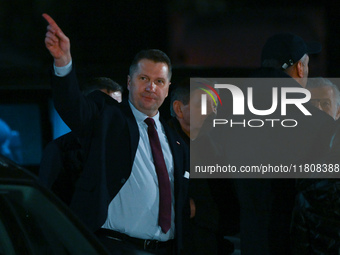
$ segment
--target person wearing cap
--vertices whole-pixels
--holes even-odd
[[[272,36],[268,39],[263,48],[261,56],[261,66],[265,68],[272,68],[277,70],[281,70],[291,77],[295,79],[302,87],[306,87],[307,80],[308,76],[308,72],[309,54],[315,54],[321,52],[321,45],[317,42],[310,42],[306,43],[302,38],[293,34],[287,33],[283,33]]]
[[[297,107],[292,106],[287,110],[287,114],[283,116],[279,110],[265,117],[269,119],[292,119],[297,121],[297,126],[288,128],[277,125],[273,127],[252,128],[248,127],[234,127],[228,130],[229,135],[223,152],[231,165],[243,166],[267,165],[276,166],[317,162],[321,158],[328,153],[330,141],[334,131],[335,121],[324,113],[310,104],[302,104],[313,116],[305,116]],[[240,205],[240,228],[241,250],[242,255],[265,254],[286,255],[292,254],[290,230],[291,218],[296,193],[295,180],[285,177],[281,174],[275,174],[275,179],[271,179],[265,176],[255,179],[235,179],[234,181]],[[272,103],[272,87],[277,87],[279,92],[283,88],[302,88],[306,86],[308,75],[309,54],[320,52],[322,46],[318,43],[305,43],[302,38],[292,34],[284,33],[275,35],[268,39],[263,48],[261,58],[261,68],[254,73],[251,78],[265,78],[261,84],[253,85],[260,79],[251,79],[254,92],[254,105],[260,108],[257,103],[268,107],[266,103]],[[247,119],[260,118],[246,112],[242,118]]]

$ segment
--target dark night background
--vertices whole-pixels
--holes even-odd
[[[52,59],[44,45],[47,22],[40,15],[45,12],[54,19],[71,41],[71,52],[81,82],[92,76],[107,76],[125,86],[129,65],[133,57],[139,50],[147,48],[157,48],[167,52],[173,62],[174,67],[172,83],[174,85],[186,76],[233,76],[238,77],[246,75],[260,65],[260,54],[262,46],[268,37],[279,32],[292,32],[302,37],[307,41],[320,41],[324,47],[321,55],[311,57],[310,76],[338,77],[340,73],[338,63],[340,58],[338,25],[340,12],[336,1],[305,1],[295,2],[235,0],[185,0],[161,1],[111,0],[84,0],[80,1],[54,0],[1,0],[0,5],[0,104],[38,104],[41,116],[40,123],[41,142],[40,151],[52,137],[52,125],[49,120],[48,104],[50,99],[49,80],[49,69],[52,64]],[[162,110],[167,114],[167,103]]]

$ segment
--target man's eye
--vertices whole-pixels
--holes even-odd
[[[323,102],[322,105],[323,107],[327,107],[331,105],[330,104],[329,102]]]

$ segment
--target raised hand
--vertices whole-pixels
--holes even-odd
[[[54,60],[54,64],[57,66],[64,66],[68,64],[71,60],[70,45],[70,41],[69,39],[63,32],[52,18],[47,14],[42,15],[49,24],[47,27],[47,31],[45,39],[45,44],[50,53],[53,56]]]

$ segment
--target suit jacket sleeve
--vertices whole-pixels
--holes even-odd
[[[52,74],[52,88],[54,105],[57,111],[60,115],[64,122],[69,126],[72,131],[81,136],[88,132],[91,132],[91,128],[95,119],[100,113],[103,108],[103,102],[96,102],[84,96],[80,90],[77,78],[75,71],[75,67],[73,66],[72,70],[67,76],[63,77],[59,77]]]

